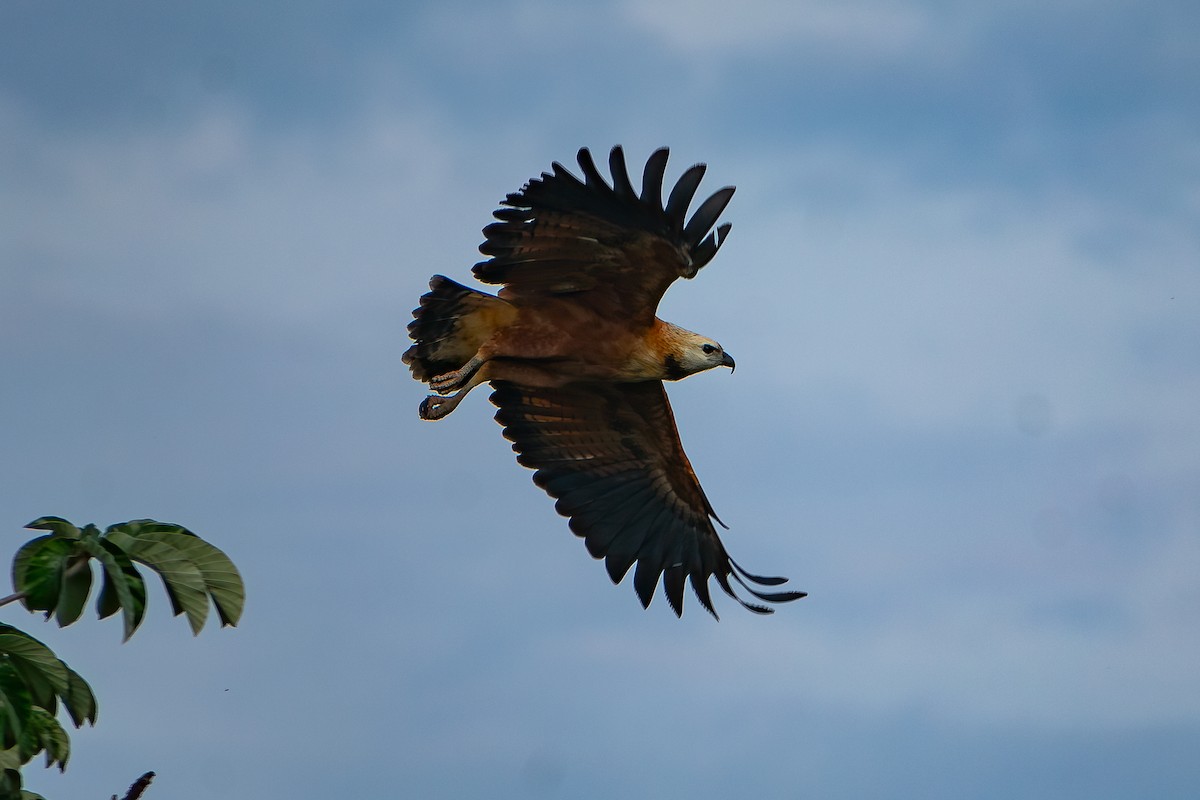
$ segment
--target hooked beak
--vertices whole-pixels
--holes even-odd
[[[728,366],[731,370],[731,374],[735,368],[735,361],[728,353],[724,353],[723,358],[721,364],[723,366]]]

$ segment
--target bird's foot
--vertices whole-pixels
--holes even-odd
[[[457,390],[462,384],[464,379],[460,370],[435,376],[429,379],[429,388],[439,395],[447,395]]]
[[[471,359],[459,369],[432,377],[428,382],[430,387],[436,394],[445,396],[464,387],[469,380],[473,377],[483,363],[483,359],[477,356]]]
[[[419,416],[426,420],[438,420],[450,414],[474,387],[488,380],[486,368],[481,369],[485,360],[477,356],[468,361],[461,369],[429,379],[429,384],[435,393],[425,398],[419,406]]]
[[[455,396],[430,395],[421,402],[418,412],[421,419],[431,421],[440,419],[452,412],[457,405],[460,398]]]

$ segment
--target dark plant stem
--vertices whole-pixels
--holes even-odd
[[[26,597],[26,593],[22,592],[16,592],[0,599],[0,607],[22,599]]]
[[[151,771],[144,774],[136,781],[131,786],[123,800],[138,800],[142,794],[152,781],[155,776],[155,772]],[[111,800],[117,800],[117,796],[113,795]]]

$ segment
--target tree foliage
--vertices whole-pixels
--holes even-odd
[[[100,618],[122,613],[124,640],[128,640],[142,623],[148,601],[145,581],[138,564],[160,575],[175,615],[185,615],[194,635],[200,633],[213,607],[222,626],[238,624],[244,604],[244,586],[238,570],[223,552],[180,525],[138,519],[110,526],[103,533],[92,523],[80,528],[60,517],[42,517],[25,527],[46,532],[23,545],[14,558],[12,572],[15,593],[0,600],[0,606],[19,600],[27,609],[53,617],[61,628],[80,619],[99,574],[96,610]],[[70,753],[70,739],[57,718],[60,705],[76,727],[96,723],[97,703],[89,684],[39,640],[12,626],[0,622],[0,800],[32,800],[41,796],[22,789],[21,769],[39,754],[45,754],[46,766],[65,769]]]

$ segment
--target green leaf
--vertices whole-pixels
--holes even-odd
[[[7,800],[11,798],[19,798],[25,800],[25,794],[22,790],[22,777],[19,770],[22,765],[16,747],[0,750],[0,798]]]
[[[237,568],[223,551],[181,526],[149,520],[136,520],[109,527],[105,538],[119,544],[134,558],[159,571],[167,586],[176,613],[186,611],[194,633],[199,631],[207,613],[207,602],[194,591],[201,588],[211,598],[223,625],[235,626],[240,619],[244,605],[245,593],[244,584]],[[158,565],[173,565],[176,554],[199,570],[203,585],[197,586],[194,582],[195,573],[188,569],[163,571]],[[204,606],[202,613],[196,603]]]
[[[76,672],[64,664],[67,670],[68,684],[66,693],[61,695],[63,702],[75,726],[79,728],[86,722],[92,725],[96,722],[98,711],[98,705],[95,697],[88,683]]]
[[[11,658],[9,663],[24,682],[33,704],[44,708],[53,713],[57,712],[58,693],[56,693],[49,677],[28,662],[17,658]]]
[[[76,550],[77,542],[50,534],[33,539],[21,547],[13,560],[13,581],[15,590],[24,594],[23,603],[28,609],[52,613],[57,605],[61,590],[62,578],[67,562]]]
[[[37,793],[22,789],[22,777],[20,770],[25,762],[21,760],[21,755],[17,746],[0,750],[0,797],[4,800],[46,800],[43,796]]]
[[[119,596],[113,584],[110,580],[107,571],[102,573],[102,584],[100,593],[97,599],[97,614],[100,619],[104,619],[116,613],[121,607]]]
[[[27,529],[51,531],[54,535],[71,539],[79,539],[81,532],[77,527],[63,518],[52,516],[44,516],[26,525]]]
[[[5,659],[0,661],[0,747],[7,749],[17,746],[32,706],[30,694],[24,681],[9,661]]]
[[[222,626],[236,626],[244,609],[245,589],[239,570],[223,551],[191,532],[175,534],[168,534],[169,540],[195,564],[203,576],[206,588],[216,607]]]
[[[0,623],[0,657],[5,671],[11,671],[13,681],[19,680],[25,685],[21,697],[28,697],[31,706],[30,715],[39,708],[52,717],[57,711],[59,696],[65,696],[69,688],[69,668],[44,644],[20,630]],[[36,729],[31,729],[28,715],[20,720],[21,729],[17,733],[19,740],[29,747],[30,737],[36,735]],[[14,708],[23,708],[24,700]],[[29,758],[38,751],[29,751]]]
[[[19,629],[0,623],[0,667],[9,678],[11,690],[53,715],[59,698],[67,709],[76,727],[81,727],[86,722],[94,725],[97,713],[96,700],[88,683],[53,653],[46,645]],[[19,709],[23,707],[23,701],[13,707]]]
[[[56,611],[58,626],[64,627],[77,621],[91,591],[93,576],[89,557],[85,554],[78,554],[67,562],[63,572],[60,591]]]
[[[83,548],[102,564],[104,572],[104,582],[98,602],[97,610],[100,617],[105,618],[119,609],[123,611],[124,641],[128,640],[140,625],[144,617],[146,602],[146,593],[144,581],[128,557],[119,547],[102,539],[85,539],[81,540]]]
[[[31,709],[30,717],[23,733],[22,742],[19,749],[21,757],[27,762],[41,752],[45,752],[47,768],[58,764],[60,771],[64,770],[70,755],[70,743],[69,736],[53,715],[44,709],[36,706]]]
[[[33,637],[14,627],[0,623],[0,651],[19,672],[23,678],[28,674],[35,675],[39,684],[48,684],[52,692],[57,695],[64,694],[68,688],[68,669],[49,647]],[[34,702],[44,706],[38,686],[33,685],[27,680]]]
[[[186,613],[193,634],[198,634],[206,620],[209,606],[203,574],[187,555],[161,534],[150,534],[130,535],[127,531],[110,529],[106,535],[108,541],[123,549],[130,558],[146,565],[158,572],[163,580],[175,614]]]

